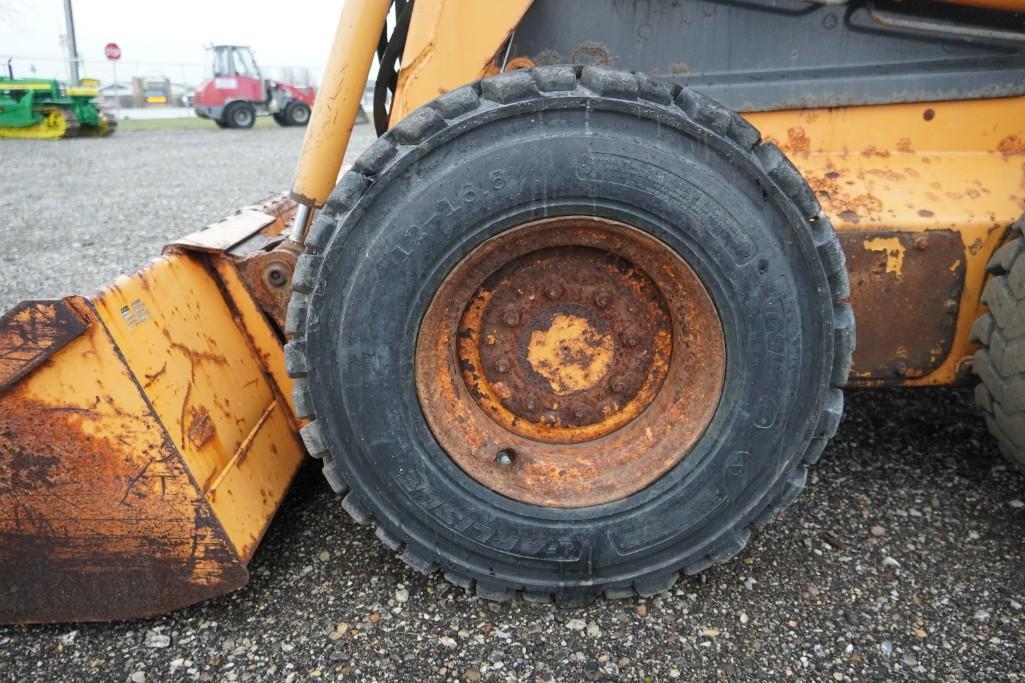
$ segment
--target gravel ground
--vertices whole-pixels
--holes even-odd
[[[252,583],[237,593],[154,620],[112,624],[0,627],[0,679],[19,680],[528,680],[918,680],[1021,680],[1025,646],[1025,478],[1003,462],[972,406],[968,391],[850,391],[846,421],[798,501],[735,560],[680,582],[674,590],[648,600],[600,601],[587,609],[565,610],[519,602],[501,606],[472,598],[435,576],[423,577],[406,568],[372,534],[349,520],[313,465],[304,468],[251,565]],[[156,254],[162,242],[230,213],[231,209],[288,186],[302,132],[300,130],[139,133],[111,138],[46,144],[3,142],[0,238],[17,247],[3,256],[0,310],[21,299],[89,290]],[[357,144],[365,145],[372,135],[366,125],[357,130]]]
[[[240,207],[289,188],[305,129],[272,127],[252,130],[171,130],[116,134],[106,139],[85,138],[55,141],[0,140],[0,238],[6,246],[0,258],[0,312],[24,298],[50,298],[76,293],[89,294],[122,273],[131,272],[159,254],[166,243],[224,217]],[[374,138],[373,127],[366,123],[355,128],[349,164]]]

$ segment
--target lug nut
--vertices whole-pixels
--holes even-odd
[[[515,454],[512,449],[502,449],[496,455],[495,460],[497,464],[504,466],[512,465]]]
[[[520,317],[519,312],[511,308],[507,309],[503,315],[503,321],[506,325],[510,327],[514,327],[520,323]]]
[[[605,291],[600,291],[595,294],[594,298],[594,302],[596,306],[600,308],[604,308],[608,306],[611,300],[609,293]]]
[[[573,409],[573,415],[575,419],[580,420],[584,419],[586,412],[582,407],[578,406]]]
[[[509,361],[503,358],[498,360],[496,364],[496,368],[499,373],[507,373],[510,369],[510,365]]]
[[[626,389],[626,380],[620,377],[618,377],[613,379],[610,383],[610,388],[613,392],[618,393],[623,393]]]
[[[553,283],[546,286],[545,291],[546,296],[551,299],[557,299],[561,297],[563,293],[563,289],[561,285],[557,283]]]
[[[628,334],[624,339],[624,344],[628,347],[632,348],[636,346],[639,342],[638,337],[634,334]]]

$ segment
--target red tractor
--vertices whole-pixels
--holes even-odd
[[[221,128],[252,128],[257,116],[270,114],[281,126],[305,126],[309,121],[315,95],[314,87],[300,88],[293,85],[263,78],[251,49],[247,46],[217,45],[208,48],[211,78],[200,84],[194,95],[193,106],[198,116],[211,119]]]

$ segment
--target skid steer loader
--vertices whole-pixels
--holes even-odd
[[[1018,0],[890,0],[735,2],[720,0],[347,0],[291,191],[175,242],[151,265],[89,297],[23,302],[0,320],[0,620],[20,622],[129,618],[156,614],[243,586],[249,561],[306,451],[319,460],[343,507],[416,570],[434,572],[488,600],[523,599],[569,604],[664,591],[681,576],[731,558],[799,493],[841,419],[844,387],[975,385],[979,406],[1004,454],[1025,464],[1025,254],[1025,3]],[[374,54],[379,60],[373,115],[380,137],[339,180],[341,162]]]

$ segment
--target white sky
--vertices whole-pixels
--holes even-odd
[[[173,81],[190,80],[193,86],[202,73],[204,46],[213,43],[247,44],[253,48],[261,67],[308,67],[319,83],[344,0],[307,0],[289,2],[260,0],[73,0],[79,56],[87,62],[80,73],[107,81],[112,76],[103,54],[104,44],[113,41],[120,45],[123,55],[118,65],[118,79],[123,82],[133,75],[148,76],[165,75]],[[60,38],[64,31],[63,0],[0,0],[0,56],[5,76],[7,59],[14,56],[15,77],[30,77],[29,66],[35,65],[37,77],[68,78]]]

